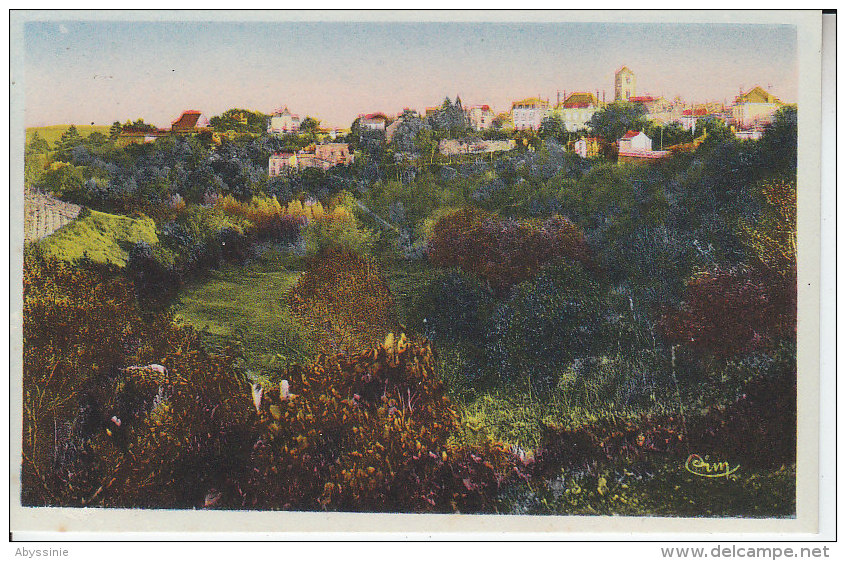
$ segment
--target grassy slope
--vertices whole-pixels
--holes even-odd
[[[70,260],[81,258],[86,254],[95,262],[116,264],[124,267],[128,256],[127,249],[130,244],[140,241],[145,241],[151,245],[158,244],[155,222],[149,218],[137,218],[92,211],[90,215],[71,222],[40,242],[46,253],[61,259]]]
[[[305,330],[291,315],[286,302],[286,295],[299,278],[300,272],[288,269],[272,259],[262,259],[245,266],[227,265],[190,284],[183,289],[173,310],[177,318],[205,332],[206,339],[214,346],[233,344],[242,346],[247,367],[260,370],[279,362],[308,362],[312,357],[313,347]]]
[[[28,144],[37,131],[39,136],[46,141],[52,146],[71,125],[52,125],[43,127],[32,127],[26,129],[26,141]],[[95,132],[99,132],[108,136],[110,127],[108,126],[76,125],[77,130],[82,137],[86,137]]]

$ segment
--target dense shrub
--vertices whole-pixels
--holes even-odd
[[[378,238],[377,233],[359,226],[354,216],[344,206],[338,206],[330,213],[317,216],[310,220],[303,232],[303,237],[308,255],[316,255],[327,250],[332,250],[358,254],[362,254],[372,249]]]
[[[794,339],[796,331],[796,287],[793,277],[786,278],[766,270],[737,268],[704,273],[692,279],[687,286],[682,306],[677,309],[666,309],[659,323],[664,334],[670,342],[685,345],[719,357],[727,357],[760,349],[771,348],[782,339]]]
[[[604,336],[604,305],[599,286],[579,265],[552,265],[533,280],[517,286],[509,300],[501,305],[494,314],[488,336],[488,354],[495,368],[505,380],[526,377],[548,385],[555,381],[570,361],[594,356],[601,350]]]
[[[490,443],[472,448],[451,444],[449,438],[457,426],[457,417],[434,370],[433,354],[427,343],[411,343],[402,334],[397,340],[390,334],[383,345],[354,356],[340,355],[324,358],[311,367],[296,367],[287,373],[290,385],[264,391],[261,399],[261,436],[252,455],[253,474],[245,486],[249,498],[245,506],[255,508],[316,509],[359,511],[421,512],[496,512],[499,487],[519,474],[517,458],[502,448]]]
[[[430,339],[438,343],[449,342],[461,339],[465,339],[478,343],[485,337],[485,325],[494,305],[494,299],[476,277],[458,270],[453,269],[440,271],[414,294],[408,316],[411,326]]]
[[[129,249],[126,268],[126,274],[134,282],[138,301],[146,308],[158,308],[164,305],[181,285],[181,279],[174,269],[173,256],[157,246],[151,246],[143,240],[136,243]]]
[[[119,279],[104,282],[91,271],[28,255],[25,301],[23,504],[29,505],[122,507],[127,508],[239,508],[380,511],[496,512],[500,486],[520,475],[517,459],[503,448],[488,442],[469,448],[449,441],[458,420],[433,369],[433,354],[428,345],[389,335],[384,344],[354,356],[342,355],[321,358],[312,367],[291,366],[284,372],[286,386],[264,389],[241,382],[232,371],[230,358],[205,353],[195,332],[174,327],[166,317],[147,325],[134,308],[131,285]]]
[[[52,475],[52,465],[57,460],[56,435],[73,420],[82,404],[80,389],[88,379],[107,373],[114,367],[124,365],[126,358],[137,350],[145,327],[136,307],[132,284],[118,275],[116,269],[99,267],[89,261],[72,264],[66,261],[44,257],[37,248],[32,247],[25,252],[23,286],[23,453],[24,457],[22,479],[24,503],[44,504],[52,498],[62,500],[70,490]]]
[[[565,219],[556,217],[541,221],[504,221],[482,210],[466,208],[440,219],[434,227],[433,235],[429,240],[429,260],[439,266],[459,266],[462,270],[478,275],[487,282],[496,293],[504,294],[515,284],[531,278],[547,263],[563,258],[579,262],[588,267],[593,267],[589,249],[583,236],[576,226]]]
[[[393,331],[396,325],[392,298],[386,282],[374,260],[367,257],[335,250],[327,250],[309,260],[305,270],[288,297],[292,312],[316,333],[324,352],[354,351],[370,347],[374,342],[382,340],[387,333]]]

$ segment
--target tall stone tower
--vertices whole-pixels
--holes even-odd
[[[636,79],[635,74],[626,66],[624,66],[615,73],[615,101],[627,101],[632,97],[636,96]]]

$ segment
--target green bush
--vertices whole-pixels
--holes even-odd
[[[488,340],[488,353],[493,366],[504,379],[530,378],[546,386],[555,382],[565,366],[574,360],[596,356],[601,349],[601,343],[604,336],[604,304],[600,287],[580,266],[561,264],[548,267],[535,279],[516,286],[510,299],[499,307],[492,319]]]
[[[354,216],[344,207],[338,206],[332,213],[323,215],[310,220],[303,232],[303,238],[308,256],[313,256],[330,249],[349,253],[362,254],[372,250],[379,238],[378,233],[359,226]]]
[[[129,249],[134,243],[145,242],[152,246],[158,244],[155,222],[151,219],[143,216],[137,218],[92,211],[90,214],[72,222],[41,241],[40,245],[47,256],[65,260],[74,260],[86,257],[97,263],[112,264],[121,267],[126,265]]]

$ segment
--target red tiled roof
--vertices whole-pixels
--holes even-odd
[[[633,138],[634,137],[641,133],[638,131],[629,130],[623,137],[625,139]]]
[[[688,109],[684,110],[683,113],[684,116],[690,116],[694,115],[699,116],[703,116],[707,114],[707,110],[704,108],[698,108],[694,110]]]
[[[172,121],[172,127],[180,129],[193,129],[196,125],[201,115],[201,111],[191,110],[186,110],[176,120]]]
[[[388,120],[388,118],[385,114],[380,112],[375,112],[377,113],[374,113],[363,115],[363,118],[371,120]]]

